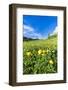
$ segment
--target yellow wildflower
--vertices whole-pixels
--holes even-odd
[[[27,52],[26,55],[29,56],[31,55],[31,52]]]
[[[49,60],[49,64],[53,64],[54,63],[53,60]]]
[[[43,57],[45,54],[42,54]]]
[[[42,52],[42,50],[40,48],[38,51],[39,56]]]
[[[47,54],[49,52],[48,48],[47,50]]]
[[[45,50],[41,51],[43,52],[44,55],[46,51]]]

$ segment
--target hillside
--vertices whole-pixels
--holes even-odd
[[[56,38],[57,36],[57,34],[52,35],[48,36],[48,39]]]
[[[57,35],[53,35],[53,36],[48,37],[48,39],[44,39],[36,40],[28,40],[28,43],[26,39],[26,41],[24,41],[24,47],[26,48],[30,48],[33,47],[31,48],[35,47],[33,48],[40,47],[40,48],[44,47],[44,48],[52,46],[50,47],[57,47]]]

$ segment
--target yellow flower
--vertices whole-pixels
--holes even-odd
[[[42,52],[42,50],[40,48],[38,51],[39,56]]]
[[[53,60],[49,60],[49,64],[54,64]]]
[[[48,48],[46,52],[48,53],[49,52]]]
[[[27,52],[26,55],[29,56],[31,55],[31,52]]]
[[[48,52],[49,52],[48,48],[47,51]]]
[[[43,57],[45,54],[42,54]]]
[[[41,51],[43,52],[44,55],[46,51],[45,50]]]

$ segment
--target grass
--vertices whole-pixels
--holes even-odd
[[[48,39],[44,40],[32,40],[24,41],[23,43],[24,47],[23,54],[24,59],[23,60],[23,74],[42,74],[47,73],[45,74],[52,73],[57,73],[57,36],[53,37],[49,37]]]

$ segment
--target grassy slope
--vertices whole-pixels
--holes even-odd
[[[53,37],[52,37],[48,39],[44,40],[40,40],[28,41],[24,41],[24,48],[26,49],[38,47],[39,48],[51,48],[49,47],[53,48],[57,48],[57,36]]]

